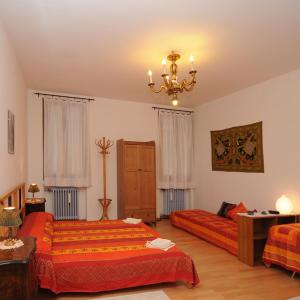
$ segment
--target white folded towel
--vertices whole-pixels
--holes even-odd
[[[152,246],[160,248],[164,248],[169,247],[172,242],[171,241],[171,240],[164,239],[160,238],[157,238],[151,241],[150,242]]]
[[[145,245],[145,246],[149,248],[160,249],[166,251],[175,246],[175,245],[176,244],[169,240],[160,238],[157,238],[151,241],[147,241]]]
[[[127,218],[122,221],[129,224],[139,224],[141,221],[141,219],[131,218]]]

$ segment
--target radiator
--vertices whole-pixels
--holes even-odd
[[[79,219],[78,212],[78,189],[76,188],[66,188],[57,187],[55,188],[51,188],[52,194],[53,192],[54,214],[55,220],[68,220]]]
[[[185,206],[184,203],[184,195],[185,191],[182,189],[164,189],[163,192],[163,214],[165,215],[169,215],[172,211],[179,210],[183,210]]]

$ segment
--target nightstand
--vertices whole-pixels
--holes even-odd
[[[25,215],[27,215],[31,213],[32,212],[45,212],[45,207],[46,199],[44,198],[27,198],[25,204]]]
[[[24,242],[24,245],[18,248],[6,250],[0,250],[0,286],[1,300],[32,300],[37,299],[37,293],[38,285],[36,277],[35,268],[35,263],[34,254],[36,249],[35,246],[35,238],[31,237],[25,237],[20,239]]]
[[[270,227],[276,225],[284,224],[293,223],[297,222],[299,218],[299,214],[291,214],[287,215],[279,214],[278,215],[272,214],[264,215],[260,214],[251,216],[244,213],[238,215],[238,256],[239,260],[248,265],[253,266],[257,263],[261,262],[264,248],[268,236],[268,232]]]

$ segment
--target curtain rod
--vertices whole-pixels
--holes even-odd
[[[77,97],[75,96],[66,96],[54,94],[44,93],[35,92],[34,94],[39,96],[38,97],[41,95],[44,96],[51,96],[64,98],[73,99],[84,100],[89,101],[93,101],[96,99],[92,98]]]
[[[177,112],[184,112],[192,114],[194,111],[185,110],[181,110],[175,109],[165,108],[153,106],[152,108],[155,110],[165,110]]]

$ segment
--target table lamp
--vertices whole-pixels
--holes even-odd
[[[283,195],[276,201],[276,208],[280,213],[281,214],[290,214],[293,210],[293,204],[289,198],[287,196]]]
[[[32,183],[32,185],[31,183],[28,189],[28,192],[33,193],[33,197],[32,197],[34,200],[34,193],[35,193],[40,191],[38,185],[36,183]]]
[[[5,246],[14,246],[17,241],[18,240],[14,239],[12,228],[17,227],[22,224],[22,221],[18,212],[17,212],[15,207],[9,206],[11,207],[6,207],[1,211],[0,216],[0,226],[7,227],[8,227],[8,238],[5,240],[3,242]]]

